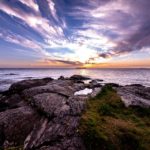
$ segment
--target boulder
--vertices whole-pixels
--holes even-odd
[[[99,83],[98,82],[97,80],[93,80],[89,82],[89,88],[96,88],[101,87],[103,86]]]
[[[57,118],[57,117],[51,120],[50,122],[46,119],[41,120],[41,124],[38,124],[30,134],[25,141],[24,145],[24,149],[26,150],[39,149],[45,149],[43,148],[51,149],[53,148],[62,150],[63,149],[68,149],[68,147],[71,147],[76,150],[80,150],[78,149],[84,150],[84,147],[83,142],[79,135],[78,136],[77,128],[79,124],[79,121],[80,117],[78,116],[66,116],[63,118]]]
[[[73,83],[72,81],[68,80],[55,80],[53,81],[48,84],[44,86],[40,86],[24,90],[23,92],[23,96],[26,98],[32,97],[38,94],[45,93],[57,93],[63,96],[68,97],[74,95],[74,92],[78,90],[82,89],[86,86],[82,83]]]
[[[103,82],[105,80],[101,79],[95,79],[99,82]]]
[[[121,96],[122,100],[128,108],[129,105],[130,106],[135,106],[150,107],[150,88],[142,86],[136,85],[132,86],[134,85],[127,85],[129,86],[119,87],[118,86],[117,91],[120,96]]]
[[[69,106],[66,104],[67,98],[61,95],[54,93],[43,93],[41,94],[35,95],[34,97],[30,99],[30,101],[31,105],[37,108],[37,110],[38,110],[43,113],[47,115],[47,116],[53,118],[51,117],[59,116],[63,114],[66,114],[69,110]]]
[[[9,74],[4,74],[10,76],[18,75],[19,74],[11,73],[7,73]]]
[[[114,83],[107,83],[104,85],[115,87],[119,87],[121,85]]]
[[[47,83],[52,81],[54,79],[50,78],[45,78],[43,79],[39,79],[25,80],[12,84],[10,88],[9,89],[10,94],[11,93],[15,93],[20,92],[26,89],[39,86],[46,85]]]
[[[57,79],[60,80],[65,80],[65,77],[63,76],[61,76]]]
[[[83,80],[90,80],[90,78],[85,76],[79,75],[74,75],[70,77],[70,80],[76,80],[74,81]]]

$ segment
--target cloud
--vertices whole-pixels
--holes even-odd
[[[39,11],[38,5],[33,1],[35,0],[19,0],[20,2],[31,8],[37,12]]]
[[[1,38],[6,41],[12,43],[19,45],[23,47],[32,49],[34,52],[38,53],[42,56],[44,57],[48,57],[49,55],[49,53],[45,51],[42,47],[42,44],[40,43],[38,43],[29,39],[27,39],[19,35],[13,34],[14,33],[1,32],[0,34],[0,38]]]
[[[36,38],[26,37],[22,35],[20,30],[20,35],[14,31],[1,32],[0,37],[9,42],[17,44],[27,48],[30,48],[36,51],[44,56],[48,60],[74,65],[82,64],[87,63],[101,63],[108,59],[113,57],[117,57],[134,51],[138,52],[143,50],[143,48],[150,46],[150,10],[149,8],[150,4],[150,0],[137,0],[135,1],[127,0],[76,0],[72,1],[68,0],[14,0],[0,0],[0,10],[12,17],[12,20],[17,20],[21,25],[23,29],[29,27],[37,33],[41,34],[42,40],[38,42]],[[62,49],[62,51],[66,49],[66,53],[60,53],[57,51]],[[24,7],[33,10],[28,12],[23,9]],[[69,49],[71,52],[70,54]]]
[[[150,3],[148,0],[142,1],[139,0],[135,2],[134,3],[129,0],[125,1],[121,0],[111,0],[113,1],[108,1],[104,3],[101,1],[102,5],[98,5],[100,1],[93,1],[95,2],[88,4],[91,6],[89,7],[76,7],[69,15],[73,17],[77,20],[77,19],[81,20],[83,19],[86,24],[83,24],[81,28],[77,28],[75,32],[79,33],[78,36],[81,36],[86,39],[88,38],[89,43],[91,43],[91,46],[96,43],[99,43],[99,45],[97,44],[97,47],[101,47],[100,56],[101,57],[108,58],[115,55],[121,55],[122,53],[129,52],[137,50],[137,51],[141,49],[144,45],[149,45],[150,37],[150,32],[149,34],[150,26],[150,15],[150,11],[148,7]],[[97,39],[98,40],[94,43],[93,44],[93,39]],[[103,53],[104,48],[107,52]],[[107,46],[110,45],[109,47]]]
[[[61,28],[61,27],[55,25],[55,26],[50,24],[52,23],[47,19],[42,17],[39,11],[38,11],[36,15],[34,14],[30,14],[26,13],[20,9],[13,8],[9,3],[5,3],[5,1],[2,1],[0,4],[0,9],[6,13],[10,15],[18,18],[24,21],[26,24],[27,25],[34,29],[38,32],[45,38],[49,38],[51,36],[55,37],[59,37],[63,36],[63,32]],[[34,7],[38,5],[36,5],[32,8],[35,9]],[[33,1],[32,3],[34,3]]]

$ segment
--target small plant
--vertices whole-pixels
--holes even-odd
[[[101,105],[100,106],[98,112],[102,115],[109,115],[107,116],[112,115],[112,112],[113,110],[111,106],[107,104],[103,104]]]
[[[130,150],[135,149],[133,150],[138,150],[142,149],[141,146],[140,141],[141,143],[139,136],[132,132],[132,131],[124,130],[126,131],[122,132],[118,135],[121,147],[122,150]]]
[[[87,150],[95,150],[106,149],[108,143],[108,139],[106,135],[102,132],[99,132],[99,130],[95,128],[89,128],[84,134],[84,136],[85,144],[88,145],[87,148]]]

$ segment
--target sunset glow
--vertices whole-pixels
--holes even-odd
[[[137,0],[133,2],[129,0],[85,0],[27,0],[1,0],[0,3],[0,67],[70,67],[102,68],[121,67],[150,67],[150,8],[149,10],[150,0]]]

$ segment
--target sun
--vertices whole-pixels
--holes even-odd
[[[88,68],[92,68],[94,66],[91,64],[84,64],[83,67]]]

